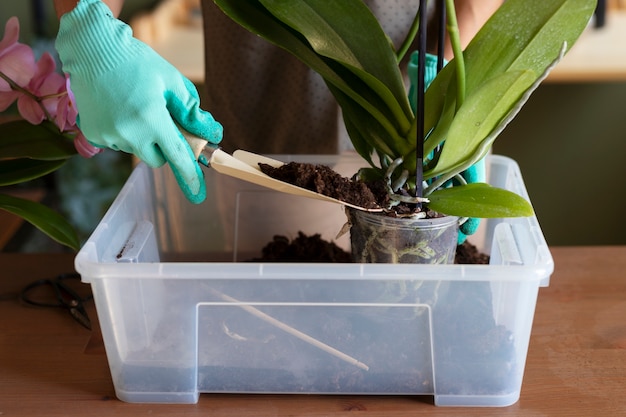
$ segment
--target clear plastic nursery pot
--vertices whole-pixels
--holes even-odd
[[[424,264],[449,264],[454,262],[458,231],[458,217],[448,216],[426,219],[407,217],[390,217],[383,214],[367,212],[347,207],[346,212],[350,223],[351,249],[353,261],[361,263],[401,263]]]
[[[141,164],[134,172],[103,219],[76,257],[76,269],[92,288],[117,398],[128,402],[195,403],[201,393],[307,393],[433,395],[436,405],[477,406],[507,406],[519,398],[538,289],[548,284],[554,263],[535,217],[484,221],[474,243],[491,256],[489,265],[262,263],[254,260],[276,233],[292,238],[300,231],[332,240],[347,220],[341,206],[269,191],[205,170],[209,199],[197,207],[186,202],[168,168],[152,170]],[[487,162],[489,183],[527,196],[517,165],[510,159],[492,155]],[[338,157],[297,157],[299,161],[329,164],[342,174],[349,175],[363,165],[358,155],[349,154]],[[349,250],[348,236],[337,242]]]

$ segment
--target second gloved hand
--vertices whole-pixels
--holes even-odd
[[[195,86],[176,69],[145,44],[135,39],[129,26],[114,17],[108,7],[99,0],[81,0],[74,9],[61,18],[56,44],[65,71],[69,75],[78,110],[78,124],[87,139],[96,146],[110,148],[134,154],[151,167],[159,167],[168,161],[185,196],[193,203],[202,202],[206,196],[203,174],[189,146],[176,126],[175,122],[191,133],[216,144],[222,140],[222,127],[210,114],[199,107],[199,97]]]
[[[417,101],[417,96],[416,92],[417,84],[416,80],[418,72],[418,56],[417,51],[411,55],[411,59],[408,66],[408,72],[411,83],[409,94],[409,100],[414,111],[416,111]],[[461,173],[462,176],[467,183],[485,182],[485,161],[483,159]],[[464,243],[468,235],[474,234],[477,230],[480,224],[480,219],[476,218],[469,218],[459,227],[458,240],[458,245]],[[428,87],[437,75],[437,57],[431,54],[426,54],[424,82],[425,88]]]
[[[462,176],[468,184],[481,182],[485,182],[485,160],[483,159],[461,173]],[[480,225],[480,218],[468,218],[465,222],[461,224],[459,228],[458,241],[459,245],[465,242],[467,236],[475,233]]]

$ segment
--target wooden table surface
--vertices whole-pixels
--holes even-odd
[[[626,415],[626,246],[608,247],[552,247],[556,268],[549,287],[540,289],[521,396],[517,404],[504,408],[452,408],[434,407],[431,397],[373,396],[262,395],[220,395],[202,394],[197,405],[127,404],[116,399],[105,356],[96,343],[99,333],[86,330],[73,321],[65,311],[30,307],[20,303],[16,295],[26,283],[74,270],[72,255],[27,254],[0,254],[0,416],[171,416],[325,416],[346,415],[399,416],[611,416]],[[95,311],[90,311],[91,319],[95,321]]]

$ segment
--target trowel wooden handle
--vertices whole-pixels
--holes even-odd
[[[185,129],[178,125],[178,127],[181,132],[190,146],[195,157],[197,160],[205,146],[207,145],[208,141],[192,134],[185,130]]]

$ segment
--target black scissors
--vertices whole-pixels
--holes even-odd
[[[86,296],[81,296],[70,286],[65,283],[69,280],[80,280],[80,275],[76,273],[60,274],[54,279],[40,279],[26,286],[20,293],[20,299],[24,302],[30,305],[44,307],[54,307],[67,309],[71,316],[80,324],[91,331],[91,323],[83,304],[94,297],[90,294]],[[53,291],[54,298],[39,296],[35,297],[35,293],[37,288],[48,287]],[[40,294],[39,290],[36,294]]]

